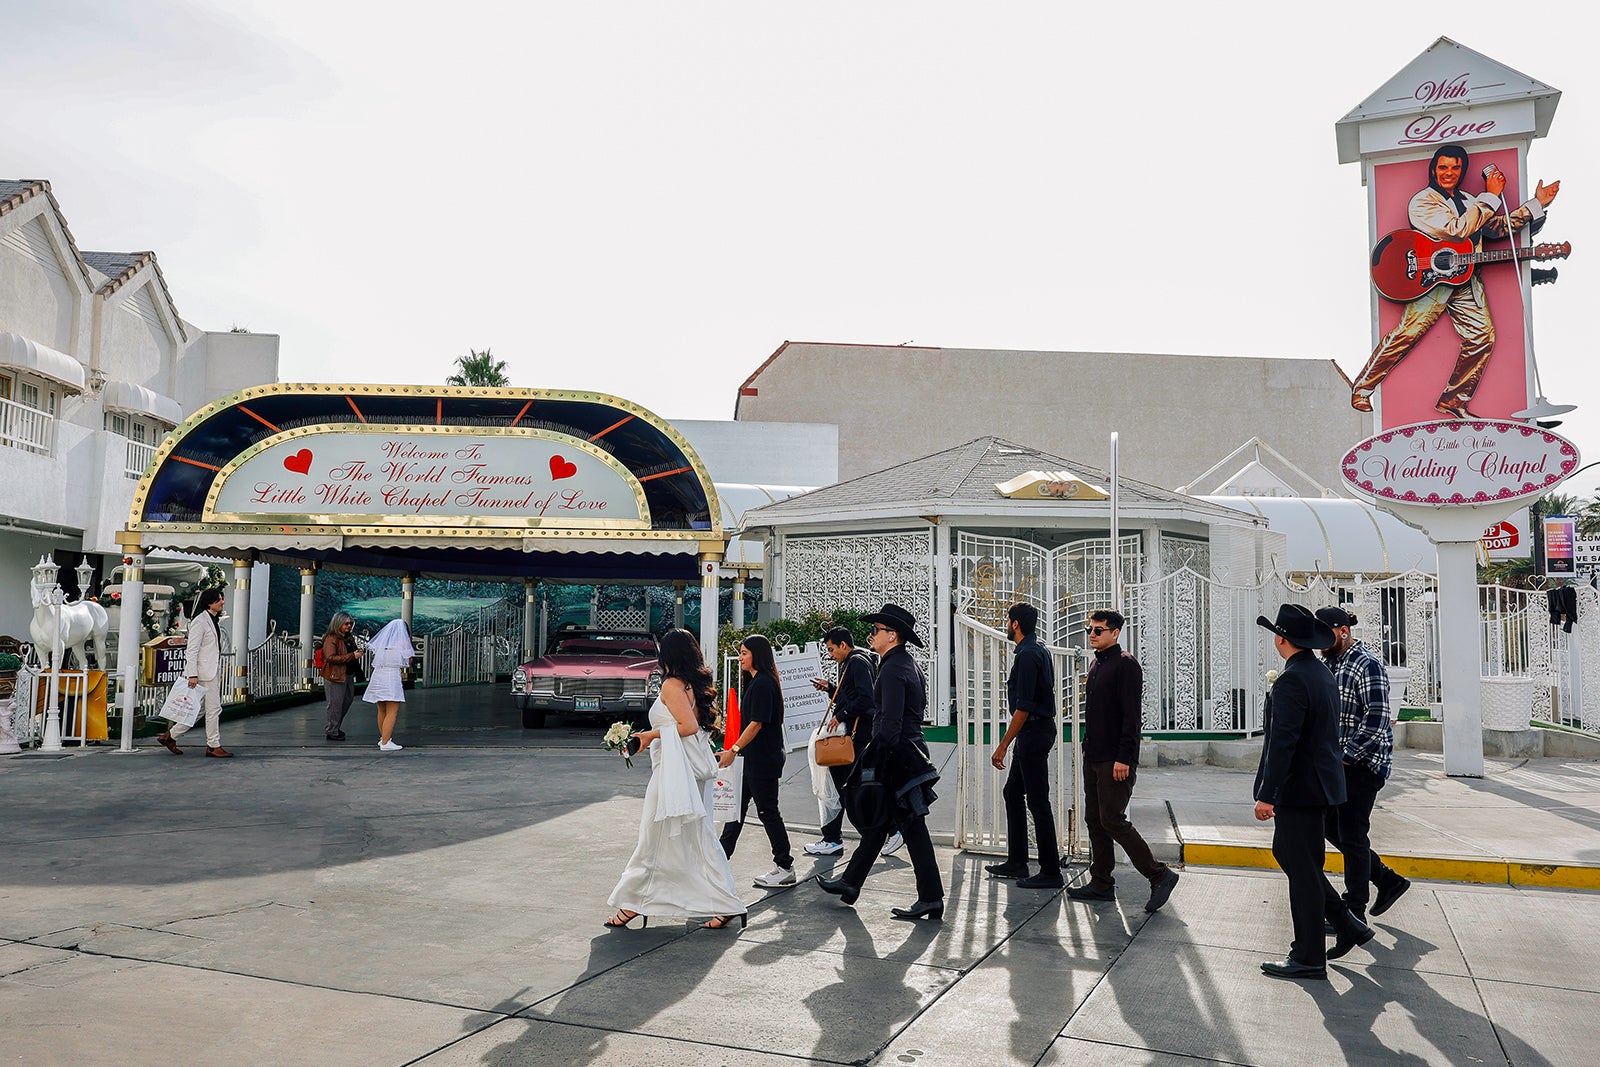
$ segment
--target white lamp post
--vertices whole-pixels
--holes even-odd
[[[51,666],[47,688],[45,731],[40,751],[62,751],[61,710],[59,706],[61,662],[63,651],[60,623],[60,610],[65,598],[64,592],[57,583],[49,590],[48,597],[52,610]]]
[[[91,586],[93,579],[94,569],[85,556],[74,570],[78,580],[79,596],[79,601],[86,601],[92,594]],[[101,669],[105,668],[105,664],[99,664]]]

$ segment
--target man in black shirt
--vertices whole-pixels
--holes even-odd
[[[1008,861],[985,868],[995,877],[1016,877],[1020,888],[1059,888],[1063,887],[1054,815],[1050,801],[1049,755],[1059,735],[1055,713],[1055,678],[1050,654],[1035,637],[1038,611],[1032,604],[1016,603],[1008,610],[1007,635],[1016,645],[1013,665],[1008,678],[1008,703],[1013,712],[1005,732],[991,758],[995,770],[1003,769],[1007,749],[1016,742],[1016,754],[1003,791],[1007,820]],[[1029,813],[1033,818],[1040,869],[1037,876],[1029,877],[1027,828]]]
[[[1135,783],[1142,721],[1142,668],[1134,657],[1120,648],[1119,640],[1125,617],[1115,610],[1102,610],[1091,613],[1087,639],[1096,656],[1087,676],[1086,725],[1083,741],[1085,820],[1091,843],[1090,882],[1067,889],[1067,895],[1078,900],[1098,901],[1115,899],[1113,842],[1120,845],[1138,872],[1150,881],[1152,889],[1144,910],[1154,912],[1165,903],[1179,879],[1177,872],[1155,860],[1149,846],[1125,815]]]
[[[824,645],[829,656],[838,664],[839,681],[834,683],[820,677],[812,679],[814,687],[828,692],[831,697],[829,731],[841,725],[850,735],[856,752],[861,754],[870,739],[873,713],[874,670],[866,652],[855,647],[850,629],[837,625],[824,634]],[[844,793],[853,765],[828,767],[840,799],[840,813],[820,828],[821,841],[803,846],[804,853],[814,856],[833,856],[843,852],[842,827],[845,814]]]

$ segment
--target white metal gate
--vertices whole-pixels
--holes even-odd
[[[957,848],[1004,855],[1008,848],[1006,816],[1002,792],[1009,771],[996,771],[990,758],[1011,717],[1006,683],[1014,646],[1004,633],[977,620],[963,609],[956,614],[954,632],[956,679]],[[1087,839],[1081,830],[1082,795],[1080,710],[1083,673],[1088,662],[1081,650],[1048,646],[1056,672],[1057,704],[1065,730],[1049,761],[1054,785],[1052,800],[1059,842],[1066,855],[1087,854]]]
[[[424,688],[443,686],[479,684],[493,682],[497,674],[510,672],[522,647],[523,610],[521,604],[508,600],[502,600],[478,610],[453,628],[416,639],[421,660],[417,684]]]
[[[1114,602],[1110,538],[1083,538],[1052,549],[1019,539],[962,532],[957,535],[956,581],[962,606],[976,622],[1001,631],[1010,605],[1024,601],[1039,610],[1038,638],[1047,645],[1082,647],[1084,627],[1091,612],[1111,607]],[[1123,584],[1139,583],[1143,573],[1142,538],[1136,534],[1120,537]]]

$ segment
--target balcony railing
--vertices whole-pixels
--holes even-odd
[[[8,399],[0,399],[0,445],[17,448],[43,455],[49,455],[53,449],[56,420],[52,415]]]
[[[152,445],[129,440],[126,443],[126,455],[124,473],[127,478],[137,480],[143,477],[151,462],[156,452],[156,447]]]

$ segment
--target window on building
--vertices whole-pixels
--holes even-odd
[[[114,433],[125,437],[128,436],[128,420],[125,414],[117,412],[110,412],[105,415],[105,428]]]
[[[9,400],[11,398],[13,385],[11,376],[0,374],[0,399],[5,399]]]
[[[145,422],[137,419],[132,421],[131,426],[133,440],[139,443],[147,443],[147,427]]]
[[[18,387],[18,401],[26,406],[37,409],[40,407],[38,386],[29,382],[19,382]]]

